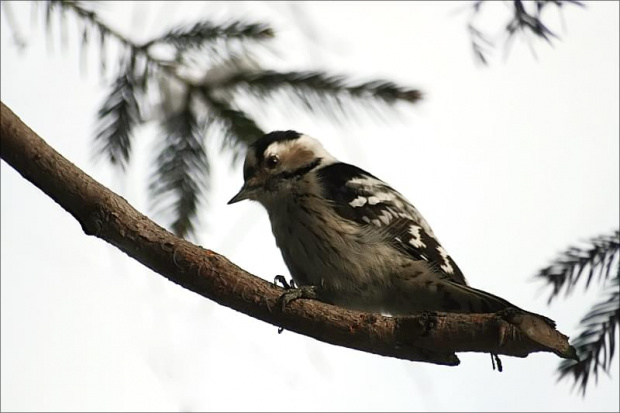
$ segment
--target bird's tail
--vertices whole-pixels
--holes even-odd
[[[454,283],[450,281],[444,281],[438,291],[443,288],[443,298],[452,297],[453,302],[461,304],[459,309],[455,309],[454,312],[494,313],[504,310],[517,310],[503,313],[502,318],[514,325],[531,340],[538,343],[563,358],[579,361],[576,350],[568,341],[568,337],[557,331],[555,322],[548,317],[524,310],[501,298],[489,293],[464,285]]]
[[[551,326],[555,328],[555,322],[547,317],[524,310],[502,298],[481,290],[466,285],[458,284],[447,280],[443,281],[438,285],[437,290],[443,307],[448,311],[467,313],[493,313],[511,308],[521,311],[521,312],[533,315],[542,319]]]
[[[578,360],[576,350],[568,342],[568,338],[556,330],[554,321],[545,316],[527,311],[518,307],[504,299],[481,290],[445,279],[429,278],[422,280],[417,277],[400,278],[401,283],[394,283],[401,295],[393,301],[389,311],[392,315],[405,315],[423,312],[483,313],[494,313],[503,312],[500,317],[517,328],[530,339],[551,351],[564,358]],[[497,362],[496,354],[493,359]],[[501,364],[497,367],[501,370]]]

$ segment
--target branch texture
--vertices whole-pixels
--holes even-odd
[[[459,364],[456,352],[483,352],[523,357],[533,352],[553,352],[564,358],[572,357],[573,350],[566,337],[539,319],[510,311],[494,314],[464,314],[436,313],[394,318],[348,310],[311,300],[298,300],[291,303],[283,310],[279,304],[282,289],[237,267],[223,256],[195,245],[170,233],[133,208],[128,202],[93,179],[59,154],[27,126],[8,108],[2,102],[0,129],[0,156],[24,177],[48,195],[77,220],[86,234],[101,238],[171,281],[218,303],[274,325],[329,343],[391,357],[453,366]]]

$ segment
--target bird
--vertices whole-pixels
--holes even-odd
[[[426,312],[493,313],[510,308],[520,310],[517,306],[500,297],[469,286],[460,268],[443,247],[428,223],[421,214],[403,195],[375,176],[356,166],[340,161],[330,154],[318,140],[306,134],[289,130],[268,132],[248,146],[243,168],[244,183],[241,189],[228,203],[232,204],[245,200],[257,201],[267,211],[277,246],[295,284],[302,293],[294,297],[312,298],[349,309],[395,316],[420,314]],[[545,316],[540,316],[551,325],[556,324]]]

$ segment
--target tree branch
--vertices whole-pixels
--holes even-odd
[[[329,343],[391,357],[453,366],[460,364],[455,352],[485,352],[523,357],[533,352],[553,352],[565,358],[571,357],[571,350],[566,337],[535,317],[510,311],[496,314],[458,314],[438,313],[392,318],[374,314],[352,311],[311,300],[298,300],[291,303],[283,310],[278,303],[282,289],[241,269],[217,253],[197,246],[170,233],[133,208],[127,201],[93,179],[59,154],[27,126],[1,102],[0,156],[24,177],[48,195],[77,220],[86,234],[101,238],[171,281],[218,303],[274,325]]]

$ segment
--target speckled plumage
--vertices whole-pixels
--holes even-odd
[[[268,212],[274,236],[291,275],[297,284],[318,286],[323,300],[348,308],[392,314],[412,314],[424,311],[491,312],[514,306],[503,299],[468,286],[460,269],[440,244],[431,228],[415,207],[389,185],[362,169],[339,161],[327,152],[317,140],[293,131],[277,131],[264,136],[249,147],[244,166],[244,187],[229,203],[247,199],[258,201]]]

